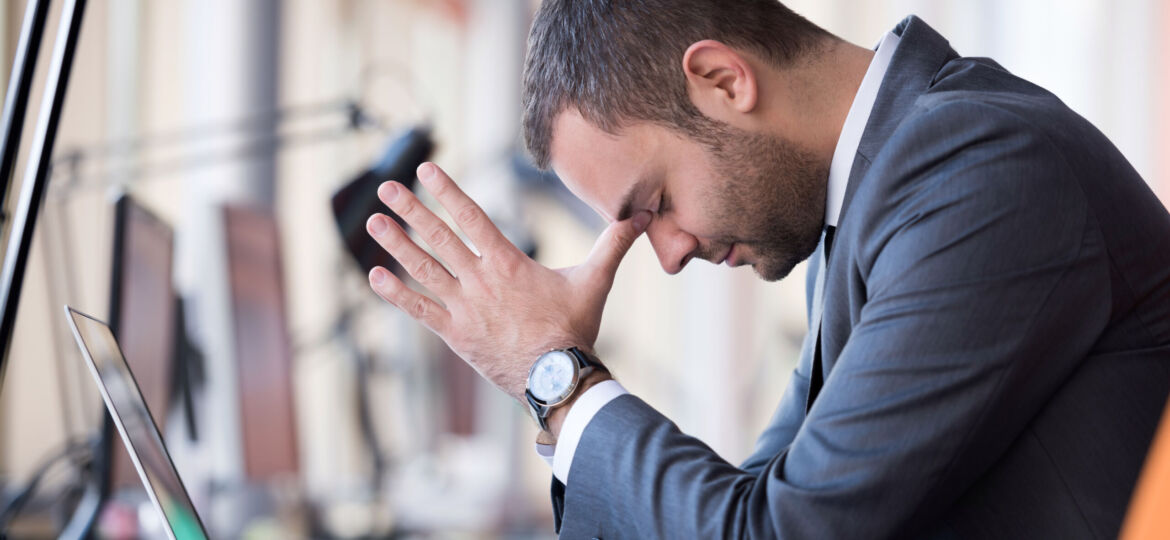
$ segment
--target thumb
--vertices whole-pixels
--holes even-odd
[[[586,277],[591,280],[598,280],[608,287],[612,282],[621,261],[635,241],[646,229],[651,219],[651,213],[643,211],[635,214],[632,218],[610,224],[598,239],[582,268],[586,273]]]

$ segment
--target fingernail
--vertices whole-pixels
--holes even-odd
[[[433,177],[435,173],[433,164],[428,163],[424,163],[418,167],[417,171],[417,175],[419,179],[424,181],[429,180]]]
[[[380,285],[385,282],[386,277],[386,271],[380,268],[374,268],[371,273],[371,281],[376,285]]]
[[[651,220],[651,213],[644,211],[640,211],[633,218],[633,224],[638,233],[644,232]]]
[[[393,183],[387,183],[382,185],[381,189],[383,193],[381,195],[384,202],[391,203],[395,201],[399,196],[400,190],[397,184]]]
[[[376,236],[381,236],[387,232],[388,226],[386,219],[380,216],[376,216],[370,220],[370,229],[371,233]]]

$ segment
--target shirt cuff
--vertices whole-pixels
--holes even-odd
[[[580,396],[570,410],[562,429],[558,443],[553,445],[535,443],[535,450],[539,457],[552,468],[556,477],[565,484],[576,447],[585,428],[596,413],[612,399],[628,393],[618,382],[611,379],[596,384]],[[558,448],[566,449],[560,454],[563,471],[555,466]]]
[[[552,467],[556,448],[555,444],[552,445],[536,443],[535,446],[536,452],[541,459],[547,463],[550,468]]]
[[[574,402],[567,415],[555,446],[552,464],[553,474],[564,484],[568,484],[569,471],[572,463],[576,448],[588,424],[600,409],[617,397],[629,393],[616,381],[611,379],[599,383],[591,387]]]

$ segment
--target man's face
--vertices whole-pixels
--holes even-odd
[[[701,137],[702,143],[661,126],[642,123],[624,128],[619,135],[611,135],[591,124],[572,108],[557,116],[551,151],[552,167],[570,190],[609,221],[622,220],[643,209],[655,214],[646,232],[666,273],[678,273],[693,257],[734,266],[750,264],[764,280],[780,280],[816,249],[823,223],[828,167],[794,142],[770,135],[756,134],[721,125]]]

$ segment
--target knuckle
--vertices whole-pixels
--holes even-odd
[[[441,199],[445,198],[450,194],[451,188],[451,184],[444,182],[436,182],[437,186],[433,188],[431,192],[433,196],[437,199]]]
[[[633,244],[633,239],[630,234],[622,232],[615,235],[615,244],[619,249],[624,250],[629,248]]]
[[[399,300],[397,291],[394,285],[387,283],[377,286],[376,285],[376,290],[381,297],[386,301],[396,306],[399,306]]]
[[[451,242],[452,235],[451,231],[445,226],[437,226],[432,230],[428,236],[428,243],[436,249],[447,246]]]
[[[430,311],[429,305],[425,298],[420,297],[411,302],[408,309],[411,316],[417,319],[426,319]]]
[[[459,225],[463,227],[471,226],[477,224],[481,214],[479,208],[473,204],[468,204],[459,209],[455,214],[455,218]]]
[[[511,276],[517,275],[522,269],[526,257],[519,257],[514,254],[509,252],[498,259],[495,264],[500,268],[504,275]]]
[[[409,240],[407,237],[394,227],[384,236],[382,243],[388,249],[386,250],[393,252],[400,251],[406,244]]]
[[[401,290],[400,285],[396,278],[394,279],[388,279],[380,286],[380,290],[386,299],[397,305],[399,297],[402,291]]]
[[[414,267],[412,274],[419,282],[432,282],[435,278],[436,270],[434,261],[428,258],[423,260]]]
[[[623,236],[620,240],[620,248],[623,253],[628,251],[632,247],[636,240],[635,236],[627,234]]]
[[[418,204],[415,200],[405,195],[399,197],[400,200],[397,211],[399,215],[406,217],[415,214],[418,208]]]

